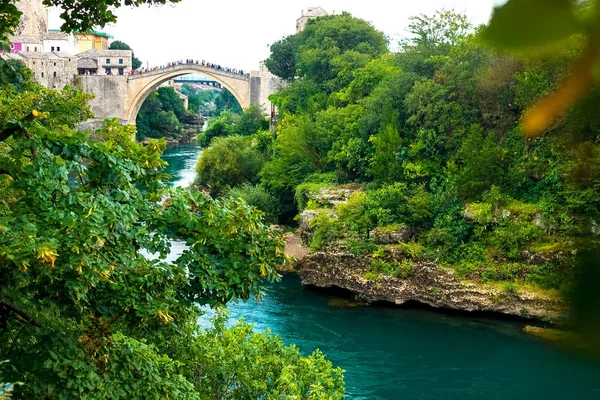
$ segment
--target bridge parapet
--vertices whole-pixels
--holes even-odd
[[[192,69],[197,72],[201,72],[205,71],[206,74],[210,76],[218,75],[225,78],[231,78],[245,81],[249,81],[251,79],[248,75],[230,72],[222,69],[208,67],[201,64],[191,63],[185,63],[167,67],[155,69],[143,72],[137,72],[128,76],[128,80],[134,80],[146,77],[160,75],[170,72],[174,72],[179,70],[184,71]]]

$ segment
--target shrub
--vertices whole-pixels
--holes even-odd
[[[471,203],[466,207],[466,211],[474,222],[481,225],[486,225],[490,224],[493,220],[493,208],[492,204],[488,203]]]
[[[489,243],[502,255],[512,259],[518,259],[522,257],[521,253],[525,246],[535,240],[543,236],[543,234],[533,223],[516,222],[505,220],[493,231],[489,238]]]
[[[422,245],[417,243],[413,241],[412,241],[408,243],[400,243],[396,245],[395,246],[411,259],[415,259],[418,258],[423,254],[425,249]]]
[[[322,250],[327,245],[337,240],[342,237],[342,228],[337,217],[331,218],[325,211],[314,218],[310,222],[310,228],[313,232],[313,236],[310,245],[311,250],[316,251]]]
[[[244,183],[254,183],[258,182],[258,174],[263,164],[263,160],[259,153],[251,147],[248,139],[238,136],[231,136],[223,138],[215,138],[210,148],[203,151],[196,167],[197,175],[197,183],[201,185],[209,188],[212,195],[218,195],[224,188],[238,186]]]
[[[395,183],[393,184],[384,186],[378,189],[367,192],[365,200],[365,211],[368,217],[378,226],[390,225],[390,224],[403,222],[403,217],[406,207],[405,197],[407,192],[407,186],[403,183]]]
[[[264,219],[266,223],[273,224],[277,223],[278,212],[277,201],[270,193],[263,188],[257,185],[253,185],[249,183],[245,183],[240,186],[230,189],[227,193],[227,197],[240,198],[247,202],[250,205],[260,210],[264,213]]]
[[[350,253],[354,255],[364,255],[372,253],[378,247],[370,240],[363,240],[350,237],[352,238],[345,239],[343,243]]]
[[[336,208],[337,213],[339,216],[340,221],[346,228],[350,232],[355,233],[362,237],[366,238],[372,225],[365,211],[365,201],[366,195],[362,192],[354,192],[346,202],[339,204]]]

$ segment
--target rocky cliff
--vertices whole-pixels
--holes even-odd
[[[453,270],[443,269],[432,263],[426,262],[412,262],[411,276],[404,278],[389,276],[380,276],[375,279],[367,279],[370,262],[369,256],[360,256],[339,252],[318,252],[305,256],[294,265],[304,284],[320,287],[336,287],[348,290],[356,294],[356,299],[367,304],[378,301],[385,301],[400,305],[408,301],[416,301],[433,307],[457,310],[495,312],[513,316],[537,319],[559,325],[565,322],[567,310],[563,301],[559,298],[549,295],[524,290],[508,291],[501,287],[479,283],[461,281],[455,277]],[[402,259],[402,254],[395,254],[397,258]]]

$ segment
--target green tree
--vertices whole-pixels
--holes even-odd
[[[117,40],[112,42],[111,42],[109,46],[109,50],[132,50],[132,67],[135,71],[136,70],[142,66],[142,62],[136,57],[135,58],[135,54],[129,45],[121,41]]]
[[[256,105],[250,105],[236,120],[233,128],[233,132],[238,135],[245,136],[250,136],[260,131],[269,130],[269,122],[260,106]]]
[[[290,35],[274,43],[270,47],[271,55],[265,62],[265,64],[272,73],[281,78],[287,80],[292,80],[296,75],[296,65],[295,61],[297,49],[296,38],[298,37],[294,35]]]
[[[197,184],[208,187],[212,195],[217,195],[223,190],[228,187],[232,188],[240,185],[244,183],[256,183],[258,180],[258,174],[261,169],[264,162],[260,154],[251,146],[250,139],[239,136],[231,136],[227,137],[218,137],[211,141],[211,147],[203,151],[196,167],[197,173]]]
[[[236,119],[236,115],[230,112],[222,112],[219,116],[215,117],[209,119],[207,128],[199,138],[199,144],[203,147],[209,147],[213,139],[219,137],[223,137],[230,136],[233,132],[233,125]]]
[[[239,103],[233,94],[228,90],[226,88],[222,88],[215,100],[216,111],[216,115],[220,115],[221,112],[229,111],[236,114],[242,114],[242,109]]]
[[[335,369],[317,352],[307,357],[268,334],[254,334],[246,323],[227,329],[223,320],[216,320],[212,330],[201,332],[197,324],[201,305],[221,307],[230,300],[244,300],[261,293],[259,279],[277,280],[275,266],[285,262],[282,239],[262,224],[262,214],[236,199],[213,200],[199,192],[168,188],[160,154],[166,142],[153,140],[143,147],[130,140],[134,129],[111,121],[90,140],[88,133],[76,131],[75,125],[91,117],[87,95],[69,87],[61,93],[43,88],[28,79],[19,84],[0,84],[0,170],[1,200],[0,218],[0,352],[11,364],[0,364],[0,375],[8,382],[24,382],[14,388],[14,398],[33,399],[58,398],[120,399],[177,398],[279,398],[283,395],[339,400],[344,396],[341,370]],[[189,246],[174,262],[165,262],[172,240],[182,240]],[[155,258],[146,258],[142,253],[156,254]]]

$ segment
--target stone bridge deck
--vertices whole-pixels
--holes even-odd
[[[245,75],[237,73],[228,72],[222,69],[212,68],[201,64],[189,63],[185,63],[143,72],[137,72],[134,74],[128,76],[128,80],[134,80],[154,76],[162,75],[166,73],[180,71],[184,72],[192,69],[197,72],[200,73],[204,71],[206,76],[212,76],[216,75],[225,78],[231,78],[249,82],[250,78],[249,75]]]

